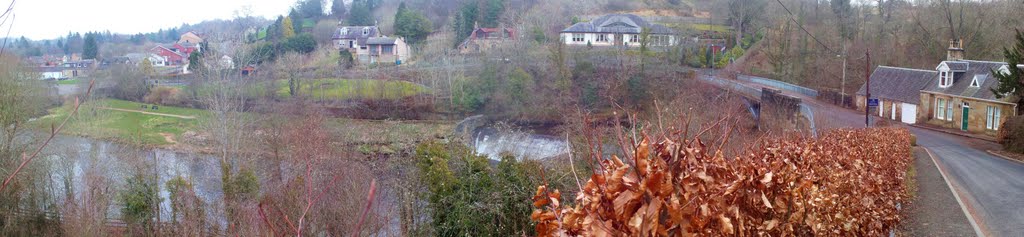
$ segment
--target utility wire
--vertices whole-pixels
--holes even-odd
[[[12,0],[6,10],[1,14],[0,13],[0,18],[4,18],[2,22],[0,22],[0,26],[7,22],[10,18],[11,22],[7,32],[2,45],[0,45],[0,57],[2,57],[7,45],[7,42],[14,24],[14,17],[13,11],[16,0]]]
[[[828,51],[829,51],[835,54],[843,54],[831,49],[807,30],[795,19],[795,15],[780,1],[782,0],[776,0],[789,15],[790,20],[794,22],[798,27],[799,28],[813,39],[820,45]]]

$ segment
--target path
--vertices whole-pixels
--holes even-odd
[[[901,224],[901,232],[909,236],[975,236],[974,230],[965,214],[958,210],[959,205],[954,194],[937,168],[931,156],[922,148],[914,148],[914,165],[916,173],[916,191],[903,213],[906,217]]]
[[[124,109],[114,108],[104,107],[100,107],[100,109],[119,111],[126,112],[142,113],[143,114],[161,116],[178,118],[185,119],[194,119],[197,117],[193,116],[176,115],[172,114],[158,113],[145,111],[135,110]]]

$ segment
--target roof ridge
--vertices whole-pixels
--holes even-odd
[[[970,62],[987,63],[1005,64],[1009,65],[1005,62],[992,61],[974,60],[968,60],[964,59],[966,60],[959,60],[961,61]]]
[[[936,72],[938,71],[922,69],[906,68],[900,67],[896,67],[880,65],[877,67],[890,68],[894,69],[911,70],[915,71],[932,72]]]

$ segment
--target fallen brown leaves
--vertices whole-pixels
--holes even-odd
[[[601,161],[606,170],[594,174],[575,198],[576,206],[560,206],[561,192],[539,186],[533,201],[535,209],[531,219],[536,222],[537,235],[544,236],[790,236],[796,235],[855,236],[885,236],[900,220],[896,206],[906,198],[903,185],[904,173],[910,161],[910,133],[896,127],[864,130],[839,130],[830,132],[815,140],[799,138],[776,140],[762,143],[746,154],[732,159],[727,159],[698,140],[667,138],[652,144],[646,136],[630,155],[637,157],[632,165],[616,157]]]

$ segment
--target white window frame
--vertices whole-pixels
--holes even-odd
[[[973,79],[971,85],[970,83],[970,87],[974,87],[976,88],[980,87],[980,81],[978,80],[978,76],[975,76]]]
[[[634,35],[630,35],[629,43],[638,43],[640,42],[639,35],[633,34]]]
[[[604,34],[598,34],[596,40],[598,42],[608,42],[608,35]]]
[[[947,71],[940,71],[940,87],[945,88],[952,86],[952,79],[951,72]]]
[[[573,33],[571,36],[572,43],[573,42],[583,42],[585,37],[585,35],[580,33]]]
[[[940,120],[945,120],[945,107],[946,103],[945,99],[941,98],[936,98],[936,118]]]
[[[884,101],[880,100],[879,103],[879,115],[877,116],[884,118],[885,105]]]
[[[369,35],[370,31],[371,30],[367,27],[364,27],[363,29],[363,33],[364,37],[365,35]]]
[[[955,115],[954,115],[952,99],[951,97],[947,102],[946,105],[946,115],[947,113],[946,120],[949,121],[953,121]]]
[[[986,113],[986,129],[997,131],[999,130],[999,123],[1001,115],[1001,108],[997,106],[988,106]]]

